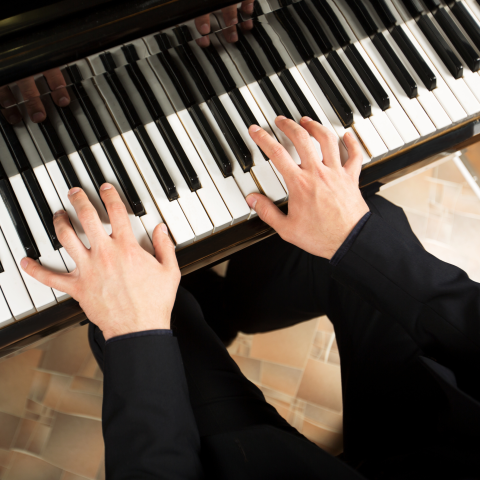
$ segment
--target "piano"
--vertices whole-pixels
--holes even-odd
[[[105,180],[116,186],[125,202],[136,238],[147,251],[153,251],[150,239],[154,227],[164,219],[174,240],[182,275],[219,263],[240,250],[275,233],[252,212],[244,200],[249,193],[262,191],[286,212],[288,208],[288,190],[279,172],[248,136],[247,127],[255,122],[275,135],[297,162],[301,161],[289,140],[275,127],[274,118],[281,114],[297,121],[306,114],[336,133],[342,158],[348,155],[341,139],[348,130],[362,143],[363,159],[360,187],[365,196],[377,192],[379,187],[477,141],[480,130],[480,0],[256,0],[251,10],[239,6],[229,18],[225,13],[232,1],[210,0],[191,2],[176,0],[88,0],[74,3],[64,0],[0,20],[0,85],[7,88],[14,105],[3,105],[0,117],[0,357],[4,356],[87,320],[77,302],[62,293],[43,286],[23,273],[18,264],[25,254],[58,271],[71,271],[76,266],[56,238],[51,219],[52,212],[64,207],[80,239],[89,244],[66,195],[70,187],[81,186],[94,204],[107,231],[111,228],[97,189]],[[32,75],[47,118],[38,124],[31,120],[17,82]],[[69,106],[57,106],[42,72],[59,67],[71,100]],[[209,18],[210,34],[205,29],[205,18]]]

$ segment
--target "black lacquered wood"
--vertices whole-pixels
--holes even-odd
[[[76,187],[81,187],[80,182],[72,165],[66,154],[64,154],[59,156],[56,160],[58,164],[60,170],[69,189]]]
[[[416,72],[427,89],[431,91],[435,89],[437,85],[437,80],[435,75],[408,37],[401,26],[397,25],[390,32],[393,38]]]
[[[192,105],[188,110],[190,115],[201,135],[205,143],[209,149],[217,165],[224,176],[227,177],[232,175],[232,166],[230,162],[203,113],[198,105]]]
[[[133,130],[151,166],[169,201],[177,200],[179,196],[174,183],[152,141],[143,125],[138,125]]]
[[[0,273],[3,273],[4,271],[4,269],[2,264],[0,261]]]
[[[363,4],[361,0],[349,0],[348,5],[352,10],[364,30],[369,37],[376,35],[380,31],[379,27],[369,13],[366,8]]]
[[[463,65],[438,31],[429,17],[425,13],[418,18],[417,23],[422,31],[451,74],[456,79],[463,77]]]
[[[270,77],[266,76],[266,77],[259,79],[258,83],[263,93],[267,99],[270,105],[274,111],[276,116],[282,115],[288,118],[293,120],[293,117],[291,113],[282,98],[279,94],[272,82]]]
[[[341,47],[344,47],[351,43],[351,40],[341,23],[336,16],[333,10],[327,2],[323,0],[312,0],[312,3],[327,24]]]
[[[187,26],[185,25],[179,25],[173,29],[173,32],[179,44],[182,45],[186,44],[189,42],[193,41],[193,38]]]
[[[238,30],[238,41],[233,44],[237,47],[248,67],[253,76],[257,81],[266,76],[266,72],[260,61],[254,51],[250,44],[246,38],[240,30]]]
[[[18,236],[21,243],[25,250],[27,256],[35,260],[39,259],[40,253],[36,244],[33,236],[27,223],[20,206],[15,196],[9,181],[6,177],[3,167],[0,166],[0,194],[7,209]]]
[[[353,122],[353,113],[352,111],[335,85],[328,75],[321,63],[317,58],[315,58],[306,63],[314,78],[332,107],[340,120],[345,127],[351,126]]]
[[[2,134],[16,166],[19,171],[20,172],[31,168],[31,165],[17,136],[12,125],[8,123],[4,116],[0,114],[0,134]]]
[[[384,33],[378,33],[371,38],[373,43],[387,65],[392,72],[406,94],[410,98],[415,98],[418,94],[418,90],[416,82],[407,70],[394,51],[383,34]]]
[[[478,24],[467,9],[464,4],[460,1],[454,1],[450,8],[452,12],[455,16],[472,41],[476,48],[480,50],[480,28]]]
[[[438,8],[434,15],[434,17],[445,33],[448,38],[465,62],[470,69],[475,72],[480,69],[480,57],[470,44],[468,40],[455,23],[448,13],[445,8]]]
[[[418,0],[401,0],[411,16],[416,20],[418,20],[423,13],[424,15],[424,9],[423,7]]]
[[[395,27],[396,23],[396,19],[390,9],[387,5],[384,0],[369,0],[386,29],[390,30]]]
[[[365,118],[371,116],[371,107],[370,103],[348,69],[343,62],[336,51],[331,51],[326,55],[327,60],[350,97],[358,109],[361,115]]]
[[[232,102],[235,106],[246,126],[248,129],[252,124],[258,125],[258,122],[256,118],[248,105],[245,100],[239,89],[235,88],[229,92],[229,97],[231,98]]]
[[[349,60],[377,103],[380,109],[384,111],[390,107],[390,100],[387,93],[379,82],[375,75],[367,64],[355,45],[353,44],[348,44],[344,50],[346,55]]]
[[[243,171],[248,172],[253,165],[253,160],[252,156],[239,132],[227,113],[222,103],[218,97],[214,96],[207,101],[207,104],[230,147]]]
[[[121,49],[126,59],[129,64],[135,64],[139,59],[135,46],[133,44],[129,44],[127,45],[122,45]]]
[[[274,45],[270,37],[265,30],[261,23],[255,22],[253,28],[251,32],[253,36],[259,45],[263,52],[267,58],[274,71],[278,73],[286,68],[285,62],[283,60],[280,54]]]
[[[211,43],[208,47],[201,49],[207,58],[214,69],[226,92],[229,92],[236,88],[236,85],[230,73],[226,67],[218,52],[214,46]]]
[[[100,188],[103,183],[106,183],[106,181],[101,170],[98,165],[94,156],[92,152],[88,146],[77,150],[81,159],[94,186],[100,196]]]

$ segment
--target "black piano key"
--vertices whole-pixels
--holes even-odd
[[[452,12],[455,16],[472,41],[476,48],[480,50],[480,29],[477,23],[465,6],[461,1],[455,1],[450,8]]]
[[[334,49],[328,38],[324,30],[313,14],[308,6],[305,1],[301,1],[292,5],[294,9],[301,19],[314,39],[322,53],[325,55]]]
[[[348,4],[354,13],[361,25],[364,30],[369,37],[375,36],[380,30],[379,27],[369,13],[366,8],[360,0],[349,0]]]
[[[281,97],[268,76],[265,77],[260,79],[259,78],[258,83],[261,89],[271,106],[274,111],[276,116],[282,115],[288,118],[293,120],[293,117],[288,108]]]
[[[438,8],[434,15],[434,17],[444,31],[446,35],[465,62],[470,69],[475,72],[480,69],[480,58],[471,45],[468,40],[455,23],[444,8]]]
[[[365,118],[371,116],[371,107],[370,103],[360,88],[348,69],[343,62],[336,51],[331,51],[326,57],[329,63],[342,84],[361,114]]]
[[[262,78],[266,77],[266,72],[264,68],[247,39],[239,29],[238,32],[238,41],[234,44],[238,49],[247,65],[254,78],[258,81]]]
[[[215,96],[211,98],[206,102],[231,149],[244,172],[248,172],[253,165],[253,158],[248,148],[228,114],[219,98]]]
[[[57,158],[56,160],[58,164],[60,170],[62,174],[69,189],[76,187],[81,187],[80,182],[75,172],[71,163],[66,154],[64,154]]]
[[[202,187],[197,174],[174,132],[167,118],[164,115],[163,117],[156,119],[155,122],[177,165],[191,191],[196,191]]]
[[[146,214],[146,212],[142,202],[114,146],[110,138],[106,138],[100,142],[104,152],[111,166],[133,212],[137,216],[142,216]]]
[[[252,125],[258,125],[258,122],[256,118],[248,105],[245,100],[239,89],[235,88],[228,93],[232,101],[240,115],[246,126],[248,129]]]
[[[341,47],[345,47],[351,43],[351,40],[340,21],[339,21],[334,12],[330,6],[326,1],[322,0],[312,0],[312,3],[329,27],[335,38]]]
[[[371,39],[376,48],[391,71],[409,98],[415,98],[418,94],[417,84],[398,57],[382,33],[378,33],[371,38]]]
[[[178,199],[179,197],[176,187],[160,157],[152,141],[143,125],[138,125],[134,130],[134,132],[161,185],[168,199],[171,201]]]
[[[308,101],[303,92],[294,79],[289,69],[285,69],[278,74],[279,77],[293,102],[297,108],[302,117],[305,116],[310,117],[311,119],[321,123],[321,122],[316,113]]]
[[[408,11],[411,16],[416,20],[420,20],[418,19],[425,13],[423,7],[418,0],[402,0],[403,3],[405,7]]]
[[[271,39],[265,30],[262,24],[255,22],[254,27],[251,31],[252,34],[270,63],[274,71],[278,73],[286,68],[286,65],[278,51],[273,44]]]
[[[126,59],[129,64],[136,64],[136,62],[140,59],[133,44],[129,44],[121,47],[121,49],[124,54]]]
[[[32,170],[26,170],[21,173],[22,178],[31,198],[40,219],[55,250],[62,248],[62,246],[57,238],[54,226],[52,213],[50,209],[36,177]]]
[[[367,64],[355,45],[349,43],[344,50],[347,57],[374,98],[381,110],[384,111],[390,107],[390,101],[387,93],[381,85],[376,77]]]
[[[456,79],[463,77],[463,65],[438,31],[428,15],[424,14],[418,18],[417,23],[419,27],[443,62],[451,74]]]
[[[3,136],[17,168],[21,172],[24,170],[32,168],[25,153],[15,133],[13,126],[7,122],[3,115],[0,115],[0,131]]]
[[[27,256],[35,260],[40,259],[40,253],[29,227],[8,180],[5,176],[0,174],[0,194],[8,211],[20,241],[24,248]]]
[[[63,108],[57,106],[57,110],[61,117],[72,141],[97,191],[100,195],[100,186],[106,181],[102,172],[98,164],[76,119],[68,106]]]
[[[168,37],[166,33],[160,33],[154,36],[155,41],[156,40],[157,44],[159,47],[161,52],[167,52],[172,46]]]
[[[256,17],[263,15],[263,11],[261,6],[258,0],[255,0],[254,3],[254,16],[258,16]]]
[[[397,22],[395,17],[387,5],[384,0],[370,0],[370,1],[385,27],[389,31],[395,27]]]
[[[353,113],[351,109],[345,101],[335,85],[328,75],[326,71],[317,58],[315,58],[306,63],[309,69],[322,91],[344,126],[347,127],[351,126],[353,122]]]
[[[207,47],[202,49],[205,55],[214,69],[224,88],[226,92],[229,92],[236,88],[236,85],[230,73],[226,67],[218,52],[214,46],[211,44]]]
[[[191,41],[193,41],[193,38],[187,26],[185,25],[180,25],[172,29],[179,44],[182,45],[188,44]]]
[[[0,273],[3,273],[4,271],[4,269],[2,264],[0,261]]]
[[[435,89],[437,85],[436,77],[434,73],[417,50],[405,33],[402,27],[397,25],[390,32],[393,38],[416,72],[417,73],[427,89],[431,91]]]
[[[232,175],[232,166],[230,162],[203,113],[198,105],[192,105],[188,110],[193,120],[203,139],[210,151],[217,165],[224,176],[227,177]]]

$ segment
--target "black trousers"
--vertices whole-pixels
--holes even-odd
[[[415,361],[422,352],[400,325],[377,310],[353,292],[338,284],[330,278],[330,265],[328,261],[311,255],[288,243],[275,235],[235,255],[230,262],[226,279],[217,278],[210,272],[198,272],[187,276],[181,281],[194,295],[180,286],[172,317],[172,328],[179,341],[193,408],[201,438],[258,425],[269,425],[289,432],[298,437],[303,437],[284,420],[265,400],[261,391],[244,377],[219,338],[231,338],[239,331],[250,333],[264,332],[282,328],[325,314],[333,322],[340,354],[344,411],[344,460],[370,478],[395,477],[412,469],[412,458],[419,466],[414,467],[421,479],[421,462],[429,462],[423,446],[430,445],[437,406],[437,390]],[[370,209],[387,220],[401,234],[417,241],[402,210],[381,197],[373,196],[368,201]],[[99,329],[90,324],[89,337],[95,358],[102,366],[103,335]],[[287,450],[278,455],[289,455]]]

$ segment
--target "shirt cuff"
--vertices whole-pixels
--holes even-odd
[[[125,339],[146,336],[153,336],[164,335],[171,336],[173,335],[172,330],[168,329],[156,329],[154,330],[150,330],[130,333],[110,338],[106,341],[106,345],[112,342]]]
[[[330,260],[330,264],[334,266],[338,265],[338,264],[353,244],[364,226],[370,217],[372,212],[369,211],[360,219],[352,231]]]

